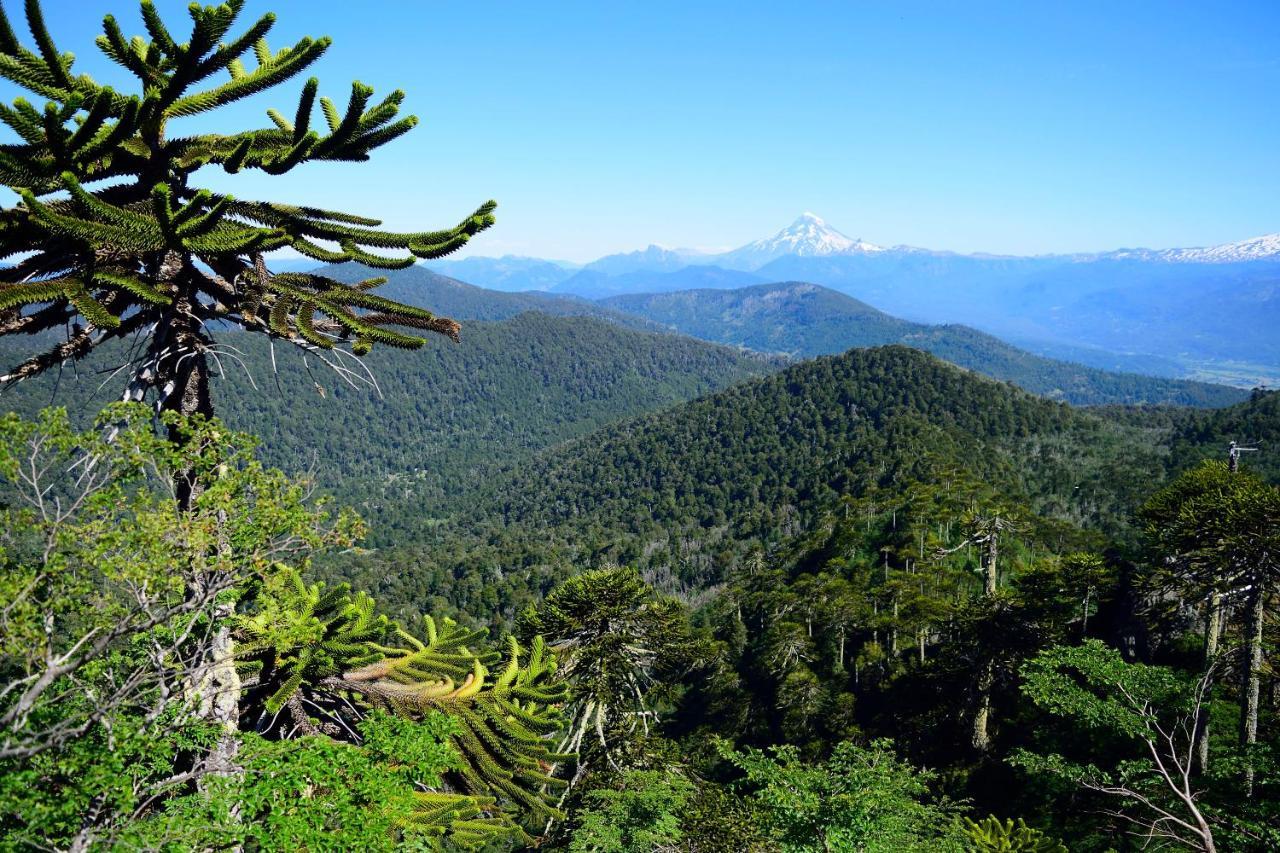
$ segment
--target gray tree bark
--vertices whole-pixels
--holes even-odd
[[[1210,597],[1207,607],[1204,652],[1204,666],[1207,674],[1211,672],[1217,657],[1220,643],[1222,624],[1222,594],[1215,593]],[[1210,726],[1209,709],[1203,706],[1199,712],[1199,717],[1196,735],[1196,753],[1199,767],[1202,773],[1209,769],[1209,750]]]
[[[1240,742],[1247,748],[1257,742],[1258,717],[1260,699],[1260,673],[1262,666],[1263,625],[1265,614],[1265,590],[1260,578],[1255,578],[1251,587],[1247,605],[1245,659],[1242,675],[1242,704]],[[1246,796],[1253,797],[1255,772],[1251,762],[1247,762],[1245,772]]]

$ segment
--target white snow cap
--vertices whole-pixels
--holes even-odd
[[[808,256],[851,254],[883,251],[882,247],[857,239],[850,238],[828,225],[822,218],[811,212],[806,211],[789,226],[767,240],[757,241],[750,246],[759,251]]]
[[[1180,248],[1160,250],[1139,249],[1133,250],[1122,250],[1110,253],[1111,257],[1186,263],[1225,263],[1264,260],[1280,260],[1280,234],[1270,234],[1237,242],[1204,248]]]

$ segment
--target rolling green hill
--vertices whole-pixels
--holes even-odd
[[[856,299],[817,285],[795,281],[729,290],[702,289],[677,292],[618,296],[603,300],[603,304],[688,335],[750,349],[804,357],[839,353],[849,348],[899,343],[921,349],[967,369],[1009,382],[1034,393],[1075,404],[1140,403],[1220,407],[1246,399],[1247,392],[1221,385],[1110,372],[1033,355],[969,327],[956,325],[931,326],[892,317]]]
[[[274,363],[267,340],[231,331],[219,336],[220,361],[227,374],[213,384],[215,407],[228,424],[261,437],[264,460],[293,472],[314,466],[320,484],[375,518],[383,500],[400,502],[416,518],[499,463],[513,463],[546,446],[588,433],[616,420],[659,409],[776,369],[768,359],[685,337],[631,331],[591,317],[558,317],[529,313],[499,322],[468,322],[458,346],[440,338],[419,351],[376,350],[364,359],[382,392],[352,388],[321,363],[276,341]],[[119,394],[120,378],[96,391],[120,353],[110,352],[89,363],[19,385],[0,396],[0,410],[14,409],[29,414],[52,401],[80,411],[85,417]],[[19,341],[0,341],[0,360],[15,361]]]
[[[910,347],[890,346],[821,357],[667,410],[635,418],[554,447],[477,484],[457,499],[451,520],[428,528],[404,518],[398,547],[331,569],[336,575],[353,577],[402,607],[452,608],[508,620],[561,579],[592,566],[613,563],[637,566],[662,587],[696,600],[719,583],[722,571],[754,547],[773,548],[803,534],[820,515],[837,510],[843,498],[894,492],[913,482],[947,483],[958,478],[981,481],[1052,526],[1064,542],[1088,536],[1083,528],[1125,535],[1128,513],[1168,469],[1167,448],[1142,428],[1050,401],[966,371]]]

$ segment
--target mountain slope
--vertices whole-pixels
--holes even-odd
[[[496,291],[513,292],[536,290],[546,290],[574,274],[576,266],[561,262],[509,255],[498,258],[472,257],[455,260],[446,258],[430,262],[427,268],[434,272]]]
[[[1280,261],[1273,257],[1229,262],[1169,262],[1128,257],[1092,256],[1081,257],[1005,258],[895,250],[873,255],[783,256],[755,271],[773,280],[802,280],[821,284],[871,303],[895,315],[926,322],[961,322],[1005,338],[1060,343],[1163,358],[1179,363],[1186,376],[1207,367],[1206,375],[1219,375],[1245,385],[1280,375],[1280,337],[1272,332],[1280,318]],[[1233,362],[1255,367],[1238,378]]]
[[[822,513],[840,511],[842,496],[874,495],[878,489],[899,490],[912,481],[946,482],[962,471],[1006,495],[1007,500],[1063,525],[1054,535],[1069,543],[1080,535],[1074,524],[1119,531],[1136,500],[1148,492],[1165,467],[1164,453],[1141,428],[1090,414],[966,372],[917,350],[893,345],[819,358],[663,411],[618,423],[584,437],[548,449],[459,496],[449,523],[428,528],[405,522],[400,545],[359,566],[352,562],[333,568],[334,578],[354,572],[360,581],[382,583],[382,595],[407,608],[451,606],[508,619],[560,579],[594,566],[612,563],[635,566],[665,589],[697,599],[757,547],[770,548],[803,534]]]
[[[725,281],[686,281],[681,288],[639,276],[622,280],[624,272],[691,276],[691,268],[714,266],[755,275],[757,281],[805,281],[821,284],[870,303],[895,316],[928,323],[963,323],[1037,350],[1079,349],[1093,366],[1111,368],[1116,358],[1133,366],[1156,364],[1161,373],[1178,377],[1218,379],[1241,387],[1280,383],[1280,294],[1280,233],[1205,248],[1145,249],[1023,257],[935,251],[907,246],[882,247],[846,236],[812,214],[805,214],[778,233],[726,253],[701,255],[657,248],[610,256],[586,266],[587,277],[567,285],[573,272],[558,264],[550,279],[524,283],[598,298],[612,295],[727,285]],[[499,285],[477,273],[475,283]]]
[[[596,300],[616,295],[641,292],[648,293],[667,292],[699,288],[732,289],[760,283],[766,280],[753,273],[707,265],[703,266],[684,266],[672,272],[640,271],[611,274],[593,269],[585,269],[554,286],[551,292],[570,294]]]
[[[1076,404],[1127,403],[1162,403],[1218,407],[1245,399],[1247,393],[1224,386],[1109,372],[1032,355],[976,330],[962,326],[929,326],[895,318],[851,297],[814,284],[787,282],[724,291],[696,290],[674,293],[618,296],[605,300],[604,304],[691,336],[766,352],[783,352],[804,357],[839,353],[851,347],[901,343],[933,353],[943,359],[991,377],[1015,383],[1026,390]]]
[[[629,331],[597,319],[526,314],[499,323],[466,323],[460,345],[439,338],[417,352],[378,347],[364,360],[382,388],[382,398],[371,390],[351,388],[312,358],[309,370],[289,345],[276,342],[274,363],[266,340],[259,335],[229,332],[218,336],[226,377],[214,381],[212,390],[218,414],[231,426],[261,436],[264,460],[293,472],[315,465],[318,482],[375,516],[383,500],[410,501],[416,516],[497,464],[513,464],[546,446],[589,432],[614,421],[678,403],[774,369],[767,361],[689,338]],[[101,379],[97,363],[66,371],[59,384],[53,374],[16,386],[0,398],[0,409],[29,413],[53,402],[84,412],[86,418],[119,393],[118,383],[95,393]],[[13,361],[16,342],[0,341],[0,360]],[[257,386],[255,391],[232,355],[236,353]],[[99,366],[114,368],[113,353],[103,353]]]
[[[571,296],[538,292],[501,292],[480,287],[439,274],[419,265],[400,270],[377,270],[351,263],[321,268],[318,272],[344,282],[352,282],[373,277],[384,277],[389,280],[375,292],[387,298],[426,308],[440,315],[463,321],[485,320],[490,321],[509,319],[526,312],[533,311],[559,316],[583,316],[609,320],[623,326],[645,330],[657,330],[653,324],[584,299]]]
[[[743,510],[790,507],[804,511],[845,490],[899,479],[941,457],[990,477],[1005,477],[1023,486],[1051,483],[1054,500],[1070,499],[1081,520],[1091,512],[1079,491],[1094,495],[1117,487],[1081,461],[1104,449],[1102,440],[1115,429],[1100,418],[972,374],[908,347],[891,346],[854,350],[838,356],[821,357],[664,412],[625,422],[541,455],[530,464],[481,490],[484,503],[508,522],[550,526],[586,515],[597,521],[608,519],[634,530],[692,519],[705,526],[730,519],[751,526]],[[1025,459],[1017,452],[1031,438],[1043,448],[1035,459]]]

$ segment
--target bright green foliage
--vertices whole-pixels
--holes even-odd
[[[398,268],[450,253],[493,223],[494,202],[487,202],[453,229],[403,233],[380,230],[378,220],[293,204],[238,199],[197,188],[196,172],[215,165],[232,174],[248,168],[279,176],[307,162],[368,160],[371,152],[415,127],[416,117],[398,117],[404,93],[397,91],[374,103],[371,88],[355,81],[345,107],[319,96],[316,77],[306,81],[290,118],[270,109],[271,126],[222,134],[172,135],[170,123],[224,106],[283,83],[314,63],[330,46],[329,38],[308,38],[276,51],[265,40],[276,19],[268,13],[237,34],[232,31],[245,0],[190,7],[191,31],[185,42],[169,30],[150,0],[140,2],[147,35],[127,39],[115,17],[106,16],[97,48],[138,79],[140,94],[128,95],[72,72],[73,56],[54,47],[37,0],[27,0],[26,19],[38,50],[25,47],[0,9],[0,75],[48,101],[41,110],[22,97],[0,108],[0,118],[21,140],[0,148],[0,181],[21,196],[22,204],[0,211],[0,258],[33,252],[0,275],[0,334],[49,330],[79,319],[69,340],[21,364],[0,380],[16,381],[88,352],[106,340],[151,329],[146,357],[135,366],[129,390],[134,400],[156,387],[168,407],[208,414],[205,358],[213,345],[203,325],[225,321],[322,351],[350,339],[352,353],[363,354],[375,343],[415,349],[426,339],[393,329],[398,326],[457,337],[458,323],[369,292],[384,280],[372,279],[351,285],[317,274],[270,274],[262,253],[287,246],[324,263],[355,261],[373,267]],[[312,126],[317,107],[324,122]]]
[[[927,847],[940,851],[963,849],[953,805],[930,795],[929,783],[934,779],[931,773],[916,770],[896,757],[889,742],[881,739],[864,748],[849,742],[838,744],[829,760],[819,764],[803,763],[792,746],[775,747],[768,753],[757,750],[737,752],[722,745],[722,754],[745,773],[760,824],[781,850],[791,853],[821,853],[832,850],[857,850],[881,853]]]
[[[302,582],[301,570],[314,548],[351,544],[359,526],[345,514],[335,518],[309,505],[305,486],[253,462],[251,444],[209,420],[164,416],[182,440],[173,443],[157,432],[151,412],[136,404],[115,404],[91,431],[76,433],[60,409],[31,424],[12,415],[0,420],[0,557],[3,561],[0,676],[0,827],[6,839],[37,839],[63,847],[94,842],[187,849],[236,844],[275,849],[379,849],[401,843],[477,850],[522,834],[516,824],[531,811],[540,820],[553,813],[551,763],[568,759],[549,749],[566,691],[542,642],[535,637],[527,654],[511,639],[505,656],[478,646],[484,633],[427,619],[423,641],[378,615],[369,596]],[[242,665],[240,726],[262,732],[242,735],[237,761],[244,772],[204,779],[202,793],[186,796],[198,776],[181,769],[225,734],[201,724],[190,681],[224,601],[238,600],[240,612],[232,621]],[[173,501],[174,480],[197,476],[206,485],[183,511]]]
[[[260,699],[262,716],[257,726],[260,733],[272,730],[265,716],[276,717],[285,706],[293,701],[303,683],[311,684],[378,659],[381,655],[369,645],[388,633],[387,617],[374,614],[374,601],[365,593],[352,594],[345,584],[326,591],[323,584],[307,585],[297,572],[283,570],[268,577],[256,593],[253,611],[239,620],[236,654],[247,677],[257,682],[246,698],[246,707],[252,709],[266,689],[272,691]],[[312,728],[300,705],[290,724],[311,732]]]
[[[1087,731],[1094,749],[1082,760],[1056,753],[1045,755],[1016,750],[1010,761],[1034,774],[1053,775],[1115,800],[1127,810],[1138,831],[1195,848],[1208,849],[1212,842],[1214,810],[1200,801],[1205,795],[1202,779],[1192,780],[1193,736],[1205,682],[1198,684],[1170,668],[1126,662],[1119,652],[1091,639],[1080,646],[1050,648],[1023,666],[1024,692],[1038,707]]]
[[[469,645],[480,639],[484,633],[464,629],[447,619],[438,628],[431,617],[426,617],[426,642],[399,628],[395,632],[403,646],[376,646],[384,656],[380,660],[320,683],[326,689],[348,691],[375,705],[412,715],[441,709],[459,722],[459,732],[452,738],[462,758],[460,772],[469,790],[478,793],[488,792],[540,817],[559,817],[553,792],[566,784],[551,775],[554,763],[570,760],[572,756],[553,752],[546,738],[559,730],[563,721],[558,707],[568,696],[566,685],[557,678],[555,662],[540,638],[533,639],[527,657],[515,639],[508,636],[506,661],[499,662],[497,653],[470,650]]]
[[[687,802],[694,794],[694,785],[685,777],[658,771],[635,770],[622,774],[613,787],[593,790],[585,796],[586,804],[579,816],[579,826],[573,833],[568,849],[573,853],[649,853],[656,850],[676,849],[683,838],[681,816]]]
[[[1068,853],[1067,848],[1060,842],[1026,825],[1023,819],[1001,821],[993,815],[976,822],[968,818],[964,818],[964,829],[973,853],[1040,853]]]
[[[175,767],[189,752],[206,750],[215,742],[218,732],[202,726],[178,709],[156,720],[147,720],[139,705],[117,709],[67,743],[27,759],[0,761],[0,850],[34,850],[55,845],[64,850],[84,831],[85,814],[97,813],[98,823],[87,836],[106,845],[128,829],[137,814],[144,813],[150,799],[183,790],[180,784],[167,781],[174,776]],[[84,696],[69,696],[57,707],[45,708],[36,717],[37,724],[52,725],[66,721],[78,723],[94,713],[93,702]],[[93,689],[110,683],[104,672],[107,666],[135,669],[146,663],[142,656],[125,653],[111,656],[99,666],[85,667],[84,682]],[[148,638],[140,637],[137,645],[144,645]]]
[[[157,433],[151,411],[136,404],[117,404],[103,413],[94,429],[74,431],[64,410],[48,410],[34,423],[10,415],[0,418],[0,616],[0,832],[8,843],[67,848],[75,841],[108,845],[137,817],[193,781],[180,768],[209,745],[213,732],[196,717],[189,678],[206,654],[210,622],[222,602],[240,596],[248,579],[272,573],[282,560],[302,561],[312,549],[349,544],[359,528],[345,515],[334,516],[308,502],[305,486],[253,462],[251,441],[202,418],[183,423],[172,413],[164,417],[186,440],[173,444]],[[178,475],[203,477],[206,487],[186,512],[177,511],[173,498],[174,480]]]
[[[475,849],[512,835],[510,822],[481,816],[493,802],[459,794],[423,792],[422,788],[440,787],[443,774],[456,765],[457,757],[448,742],[455,724],[443,714],[430,714],[412,722],[376,712],[359,723],[361,746],[317,736],[275,742],[247,735],[239,755],[246,773],[214,780],[205,791],[169,801],[155,817],[136,826],[123,841],[145,848],[165,845],[172,849],[224,849],[233,845],[266,850],[388,850],[410,848],[442,849],[446,841],[462,849]]]
[[[1094,640],[1075,647],[1056,647],[1025,663],[1022,672],[1025,682],[1024,690],[1031,699],[1050,712],[1073,719],[1089,727],[1137,738],[1152,732],[1156,712],[1174,713],[1187,711],[1193,694],[1186,679],[1168,668],[1127,663],[1119,652]]]
[[[460,757],[455,770],[487,818],[468,817],[468,831],[484,835],[500,824],[510,827],[510,819],[494,807],[495,798],[544,818],[555,815],[553,790],[565,784],[551,776],[552,763],[570,758],[553,752],[547,739],[563,724],[558,707],[568,695],[541,638],[533,638],[527,656],[513,638],[508,638],[507,656],[478,646],[486,632],[424,618],[425,640],[375,614],[372,598],[339,585],[330,592],[284,573],[277,582],[266,585],[249,612],[239,620],[240,647],[259,680],[249,688],[244,716],[261,721],[259,731],[287,734],[297,731],[348,738],[352,705],[385,710],[412,720],[442,712],[454,722],[448,738]],[[424,799],[414,824],[424,832],[438,816],[454,813],[455,800],[436,792]],[[281,710],[288,708],[289,721],[277,723]]]

